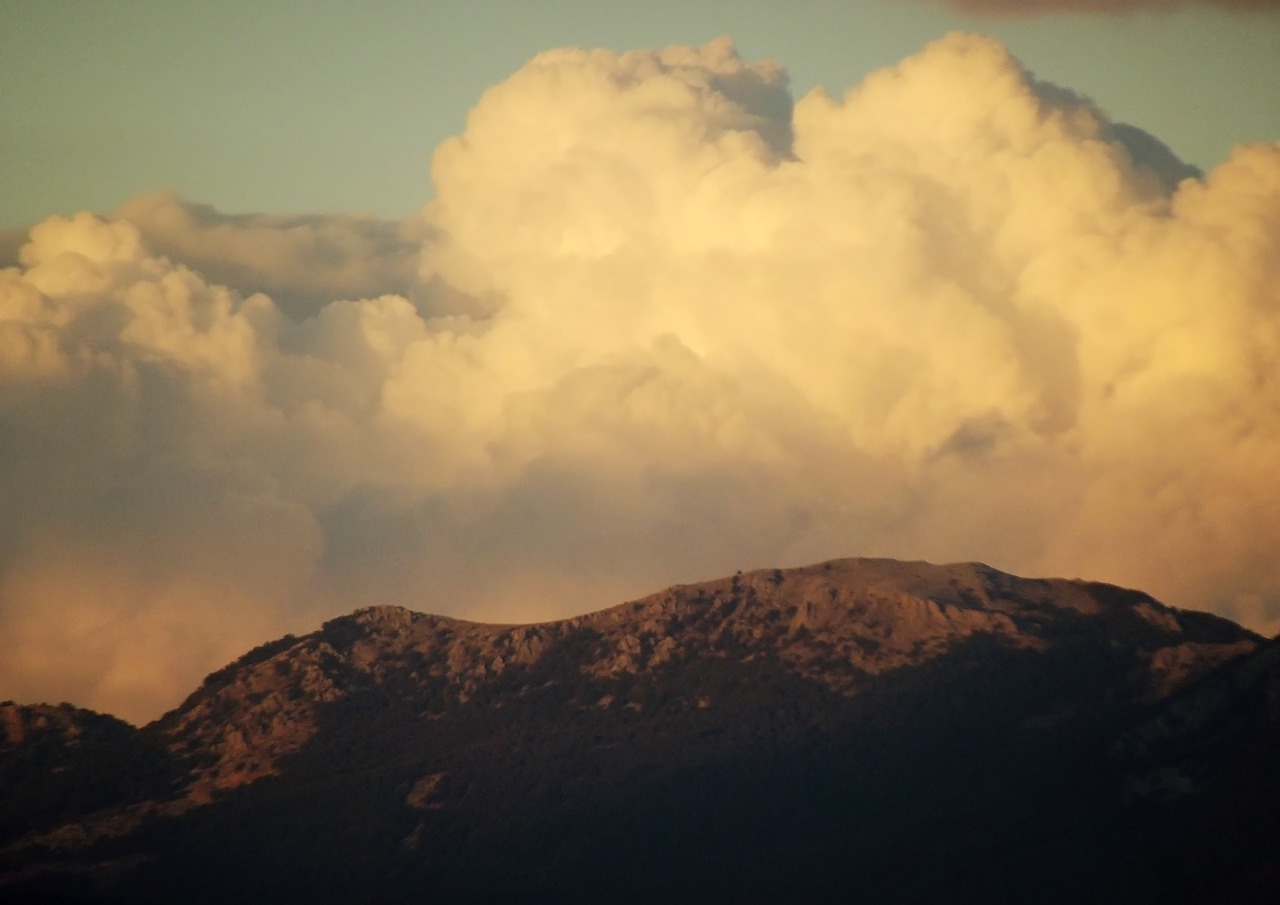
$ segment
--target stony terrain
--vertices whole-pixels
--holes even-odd
[[[1220,618],[1168,608],[1138,592],[1079,581],[1020,579],[983,566],[842,560],[799,569],[764,570],[682,587],[570,620],[526,626],[484,625],[381,606],[333,620],[308,636],[271,641],[212,675],[177,709],[142,729],[68,706],[0,704],[0,779],[20,790],[0,811],[0,895],[85,901],[378,900],[490,901],[518,895],[555,901],[771,899],[800,870],[815,900],[859,875],[875,901],[925,901],[940,889],[974,902],[1063,867],[1059,858],[1092,856],[1104,862],[1097,889],[1075,876],[1075,895],[1103,891],[1143,902],[1140,879],[1098,845],[1112,833],[1131,839],[1152,801],[1175,809],[1130,860],[1163,859],[1176,849],[1182,810],[1202,821],[1250,790],[1218,784],[1217,776],[1276,750],[1278,665],[1273,646]],[[890,868],[908,856],[902,847],[954,839],[965,839],[928,869],[895,883]],[[1240,901],[1268,880],[1240,825]],[[1055,841],[1023,858],[1000,855],[982,872],[967,859],[1038,835]],[[757,877],[765,851],[792,859]]]

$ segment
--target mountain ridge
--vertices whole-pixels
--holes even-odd
[[[290,636],[262,645],[213,675],[278,663],[281,655],[293,651],[291,681],[302,700],[328,704],[344,694],[322,668],[325,658],[350,657],[350,665],[378,681],[379,656],[433,655],[447,648],[446,669],[429,673],[435,679],[444,678],[463,703],[485,682],[513,666],[528,665],[564,636],[583,630],[600,632],[608,654],[583,668],[596,677],[660,666],[677,652],[671,620],[687,633],[705,609],[720,623],[702,637],[713,646],[725,633],[740,643],[779,642],[782,623],[793,644],[782,655],[804,675],[850,693],[860,672],[875,674],[939,654],[950,644],[977,631],[1033,647],[1045,643],[1035,632],[1045,604],[1031,606],[1034,596],[1013,607],[998,597],[1014,577],[977,562],[936,566],[892,560],[846,559],[792,569],[762,569],[725,578],[671,587],[639,599],[566,619],[528,624],[481,623],[390,606],[368,607],[326,622],[318,631],[291,641]],[[1133,594],[1133,614],[1159,629],[1179,633],[1178,612],[1143,594],[1100,583],[1055,579],[1016,579],[1022,593],[1056,591],[1053,606],[1100,619],[1125,615],[1122,607],[1108,611],[1089,591],[1102,591],[1104,596]],[[265,759],[253,759],[198,785],[197,798],[269,774],[274,757],[292,752],[305,741],[305,732],[277,736],[281,742]],[[180,707],[156,720],[166,734],[175,734],[215,710],[208,679]],[[259,720],[279,704],[272,730],[302,713],[267,690],[276,683],[269,680],[249,689],[246,696],[265,695],[247,709],[247,717]],[[1197,657],[1170,657],[1189,678],[1244,648],[1215,649],[1212,645]],[[229,758],[261,750],[240,732],[222,740]],[[747,610],[767,592],[772,608],[748,618],[734,602],[740,598]],[[817,647],[834,639],[836,659],[826,657],[816,666]],[[197,733],[190,737],[207,748],[209,736]],[[859,581],[848,595],[841,593],[851,577]],[[334,644],[350,639],[342,655]],[[319,637],[314,648],[306,648],[306,639]]]
[[[927,829],[969,819],[995,843],[1021,838],[1021,824],[1040,824],[1090,852],[1081,829],[1095,810],[1121,832],[1138,802],[1194,800],[1209,773],[1160,717],[1187,732],[1188,720],[1162,708],[1273,645],[1222,618],[1167,607],[1142,592],[1081,580],[1018,578],[977,562],[944,565],[847,558],[793,569],[765,569],[684,585],[573,618],[525,625],[476,623],[394,607],[371,607],[329,620],[313,633],[268,641],[209,676],[180,706],[131,734],[113,724],[110,744],[64,730],[39,761],[26,756],[26,786],[61,804],[0,810],[0,889],[64,893],[84,880],[91,888],[82,901],[108,901],[119,892],[143,902],[181,893],[218,850],[232,863],[255,864],[258,857],[211,829],[236,820],[283,821],[286,828],[260,844],[288,850],[316,834],[366,882],[389,870],[397,899],[425,887],[448,901],[482,901],[539,890],[552,901],[571,878],[585,901],[654,893],[656,880],[631,875],[628,886],[597,863],[630,858],[635,838],[672,860],[667,872],[746,891],[715,871],[742,867],[733,845],[793,847],[809,836],[818,850],[879,852],[881,867],[902,855],[891,843],[916,821]],[[135,741],[147,767],[111,801],[104,789],[68,804],[67,778],[96,775],[75,751],[128,749]],[[42,719],[51,726],[97,720],[89,711],[0,704],[0,752],[29,750],[10,727]],[[1217,772],[1235,756],[1237,704],[1197,705]],[[1007,774],[1026,777],[1026,801],[1008,801],[984,816],[972,790],[999,788]],[[715,841],[704,865],[651,836],[660,826]],[[883,839],[826,800],[880,809],[891,828]],[[318,828],[348,810],[364,829],[339,846],[343,830]],[[509,851],[512,877],[485,869],[487,852]],[[818,888],[848,880],[833,866],[812,866]],[[1265,687],[1280,667],[1264,656],[1250,687]],[[226,879],[208,889],[206,901],[228,901],[234,884]],[[1256,725],[1273,726],[1278,715],[1252,705]],[[320,901],[338,900],[338,882],[313,891]],[[299,855],[323,876],[334,867]],[[1019,878],[1024,868],[1008,862],[1000,869]],[[368,788],[369,799],[352,802],[355,787]],[[1094,789],[1077,801],[1073,784]],[[286,882],[273,895],[294,898]]]

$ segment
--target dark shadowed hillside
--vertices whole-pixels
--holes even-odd
[[[0,711],[0,775],[7,791],[0,815],[0,899],[40,901],[218,902],[495,901],[1270,902],[1276,898],[1280,668],[1275,646],[1220,618],[1169,609],[1139,592],[1075,581],[1019,579],[982,566],[846,560],[801,569],[762,571],[684,587],[571,620],[528,626],[482,625],[392,608],[368,609],[327,623],[315,634],[268,643],[208,678],[180,707],[142,730],[75,708],[7,704]]]

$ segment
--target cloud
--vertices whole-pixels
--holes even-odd
[[[281,309],[298,319],[313,313],[335,298],[357,299],[386,294],[409,294],[415,289],[414,264],[424,228],[416,218],[397,224],[366,217],[333,214],[290,216],[224,214],[209,206],[185,201],[172,192],[158,192],[137,197],[117,209],[111,217],[131,222],[139,231],[150,250],[195,269],[211,280],[247,293],[267,292]]]
[[[1066,13],[1124,15],[1147,11],[1168,11],[1189,5],[1200,5],[1235,11],[1266,12],[1280,10],[1280,0],[936,0],[946,5],[969,14],[991,16],[1033,16]]]
[[[28,229],[14,229],[0,230],[0,268],[6,268],[15,266],[19,263],[18,258],[19,249],[27,242]]]
[[[495,622],[548,619],[614,603],[673,582],[847,555],[985,561],[1014,572],[1090,577],[1141,587],[1176,605],[1212,609],[1273,632],[1280,623],[1280,484],[1273,465],[1280,457],[1280,146],[1249,145],[1201,179],[1151,136],[1110,121],[1082,97],[1033,79],[996,41],[953,34],[836,98],[819,90],[793,103],[780,67],[742,61],[729,43],[622,54],[567,49],[542,54],[479,100],[463,132],[435,153],[435,198],[407,225],[341,218],[230,217],[165,195],[139,199],[109,217],[53,218],[37,226],[0,285],[0,481],[9,507],[0,523],[0,625],[13,653],[0,664],[0,697],[61,698],[149,719],[241,649],[361,605],[388,603]]]

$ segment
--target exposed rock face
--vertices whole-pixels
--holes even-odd
[[[83,730],[83,721],[96,719],[99,715],[64,704],[59,706],[45,705],[19,705],[12,702],[0,703],[0,753],[11,753],[25,744],[32,744],[40,737],[49,738],[55,746],[75,747]]]
[[[198,802],[208,802],[215,792],[239,786],[273,773],[278,759],[301,748],[315,733],[316,706],[338,700],[347,693],[333,679],[340,678],[346,662],[329,644],[299,642],[282,646],[265,661],[251,653],[225,682],[212,678],[178,710],[164,717],[156,727],[177,759],[194,762],[187,794]]]
[[[37,801],[64,794],[49,781],[94,728],[96,749],[144,753],[147,766],[121,794],[7,811],[10,843],[0,860],[0,890],[65,893],[71,868],[113,894],[160,900],[199,879],[206,900],[302,898],[300,889],[202,877],[220,858],[261,879],[248,865],[274,845],[279,860],[300,857],[294,882],[318,884],[307,894],[321,902],[361,896],[335,876],[366,884],[386,874],[398,878],[388,897],[483,901],[540,891],[557,900],[626,900],[671,893],[661,876],[699,878],[721,892],[778,889],[778,878],[746,879],[738,860],[764,846],[810,843],[815,891],[846,885],[854,869],[883,902],[895,839],[927,845],[948,821],[975,821],[958,853],[973,845],[1004,845],[1042,817],[1079,847],[1076,783],[1094,782],[1100,757],[1118,758],[1124,778],[1087,806],[1104,808],[1163,787],[1193,797],[1207,780],[1165,750],[1191,714],[1234,712],[1216,689],[1233,663],[1258,663],[1254,685],[1269,688],[1280,667],[1254,651],[1261,639],[1220,618],[1170,609],[1138,592],[1078,581],[1020,579],[983,566],[844,560],[799,569],[758,571],[666,591],[574,619],[528,626],[485,625],[379,606],[333,620],[309,636],[272,641],[211,676],[182,706],[143,730],[74,708],[0,706],[0,770],[21,763]],[[641,839],[674,862],[651,877],[603,869]],[[1024,794],[970,811],[970,796],[1010,776],[1023,776]],[[715,843],[706,865],[653,840],[670,832],[676,845]],[[482,865],[500,849],[509,863],[537,876],[495,873]],[[1230,761],[1230,716],[1216,750]],[[1011,862],[994,868],[988,881],[1024,870]],[[227,814],[255,828],[220,829]],[[552,895],[572,875],[578,893]],[[920,826],[892,823],[918,810]],[[928,871],[911,888],[927,898]],[[944,857],[945,871],[965,873],[962,863]],[[1279,723],[1274,706],[1253,719]],[[139,866],[119,869],[121,851]]]
[[[1189,794],[1216,778],[1218,764],[1243,754],[1270,750],[1280,735],[1280,639],[1274,639],[1233,660],[1230,668],[1216,671],[1206,679],[1169,698],[1156,714],[1125,733],[1116,744],[1116,753],[1132,770],[1130,790],[1134,795],[1167,798]],[[1185,645],[1159,652],[1172,654],[1178,674],[1183,671],[1186,658],[1204,656],[1197,646]]]

